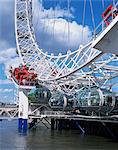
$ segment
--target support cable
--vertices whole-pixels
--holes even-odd
[[[105,6],[104,1],[105,0],[102,0],[102,4],[103,10]]]
[[[70,21],[69,17],[70,13],[70,0],[68,0],[68,7],[67,5],[68,9],[67,7],[68,11],[68,51],[70,47],[70,26],[69,21]]]
[[[55,29],[56,19],[55,21],[56,17],[55,10],[55,0],[54,3],[54,11],[53,9],[54,13],[53,16],[54,14],[53,19],[53,33],[52,37],[53,41],[52,39],[53,43],[54,43]]]
[[[92,20],[94,31],[95,32],[95,24],[94,15],[93,11],[92,0],[90,0],[90,6],[92,18]],[[93,34],[95,35],[95,33]]]
[[[82,24],[82,39],[81,44],[83,44],[84,40],[84,28],[85,20],[86,8],[86,0],[84,0],[84,7],[83,11]],[[85,62],[85,57],[84,60]],[[84,56],[84,53],[83,54]]]
[[[40,10],[41,11],[43,10],[38,8],[40,7],[35,7],[39,9],[34,10],[36,9],[34,7],[33,14],[33,15],[38,12],[38,13],[37,17],[38,15],[37,19],[38,18],[34,26],[35,32],[36,34],[37,32],[37,27],[39,23]],[[41,1],[40,3],[42,3],[42,0]]]
[[[113,6],[115,6],[115,0],[113,0]]]
[[[83,11],[82,24],[82,39],[81,43],[83,44],[83,42],[84,36],[83,38],[84,34],[84,27],[85,19],[86,7],[86,0],[84,0],[84,7]]]
[[[45,33],[46,27],[46,16],[44,16],[43,21],[43,33]],[[42,7],[41,12],[42,10],[43,14],[45,14],[43,6],[44,3],[43,0],[41,0]],[[48,16],[47,15],[47,17],[48,17]]]
[[[63,37],[63,41],[66,42],[66,27],[67,25],[65,21],[64,26]],[[65,14],[65,13],[64,12],[64,14]]]

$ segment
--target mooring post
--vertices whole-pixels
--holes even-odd
[[[115,139],[116,138],[112,131],[110,129],[105,122],[102,122],[102,124],[106,129],[111,136],[111,137]]]
[[[53,117],[51,120],[51,129],[54,130],[55,126],[55,121]]]
[[[55,124],[56,127],[56,131],[58,128],[58,120],[56,118],[55,122],[56,126]]]
[[[18,118],[18,129],[20,133],[22,129],[22,118]]]
[[[62,126],[63,122],[62,119],[58,119],[58,130],[62,130]]]
[[[28,99],[26,95],[24,94],[22,90],[19,90],[19,108],[18,123],[18,129],[21,133],[22,132],[26,133],[28,128]]]
[[[85,134],[85,131],[84,130],[78,122],[78,121],[75,120],[76,124],[79,128],[81,130],[82,134]]]

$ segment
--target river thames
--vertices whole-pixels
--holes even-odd
[[[51,131],[50,129],[46,129],[45,127],[40,125],[36,128],[32,129],[29,131],[28,131],[27,135],[19,134],[17,128],[17,121],[15,120],[13,121],[0,121],[0,150],[67,150],[65,149],[70,150],[118,150],[118,142],[116,142],[112,140],[107,138],[94,136],[86,135],[80,135],[78,130],[68,130],[56,131],[58,130]]]

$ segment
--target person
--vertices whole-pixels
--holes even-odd
[[[13,69],[11,65],[9,71],[11,73],[13,73]]]
[[[115,18],[118,14],[118,9],[115,7],[113,10],[113,18]]]

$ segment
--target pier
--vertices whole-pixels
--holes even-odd
[[[10,120],[19,118],[18,117],[18,110],[19,112],[18,106],[14,105],[3,105],[5,106],[0,106],[0,120],[4,120],[5,119]]]
[[[56,19],[65,19],[64,23],[68,23],[68,33],[66,36],[68,39],[68,48],[65,54],[60,53],[56,54],[46,52],[38,45],[36,40],[33,21],[32,0],[15,0],[14,22],[15,26],[16,50],[21,60],[21,64],[16,67],[10,66],[8,76],[10,80],[14,83],[14,87],[13,91],[16,87],[17,91],[17,105],[7,104],[0,104],[0,121],[18,119],[18,130],[20,133],[29,131],[41,124],[52,130],[71,130],[69,129],[79,130],[81,134],[91,134],[107,136],[107,135],[115,139],[118,137],[118,91],[112,90],[116,88],[118,79],[118,52],[117,48],[118,42],[118,2],[110,5],[102,14],[102,19],[98,27],[95,27],[94,17],[92,7],[92,1],[90,1],[91,13],[93,25],[93,29],[90,32],[94,32],[88,41],[84,43],[83,41],[79,42],[76,50],[69,47],[71,43],[69,33],[69,24],[74,22],[74,20],[70,21],[69,16],[68,16],[68,20],[65,16],[57,18],[51,16],[52,20],[56,21]],[[83,36],[85,26],[84,23],[86,8],[83,11],[82,29],[83,28],[81,32]],[[56,23],[54,21],[53,28],[53,39],[55,35],[54,32]],[[1,89],[1,92],[5,92],[10,90]],[[69,15],[69,0],[68,2],[68,13]],[[86,1],[84,1],[84,8],[86,6]],[[89,26],[88,27],[87,32],[89,32]],[[74,25],[78,25],[78,21],[77,23]],[[66,33],[66,29],[65,31],[64,36]],[[46,19],[44,14],[44,19]]]
[[[118,126],[118,115],[104,116],[97,116],[93,115],[89,116],[80,114],[75,114],[70,111],[71,112],[59,111],[47,111],[39,112],[40,108],[38,104],[38,108],[34,109],[33,111],[29,113],[28,117],[28,121],[27,123],[26,121],[25,126],[22,130],[22,123],[21,125],[19,121],[19,132],[27,132],[27,125],[29,129],[30,130],[37,127],[37,125],[43,124],[45,127],[54,130],[58,130],[73,129],[80,130],[80,133],[83,134],[93,134],[97,135],[108,136],[112,138],[117,138],[118,134],[117,130]],[[17,119],[18,121],[18,106],[11,105],[10,107],[10,105],[5,107],[0,107],[0,121],[7,120],[12,121],[10,120]],[[99,133],[98,131],[99,128]],[[27,124],[28,123],[28,126]]]

